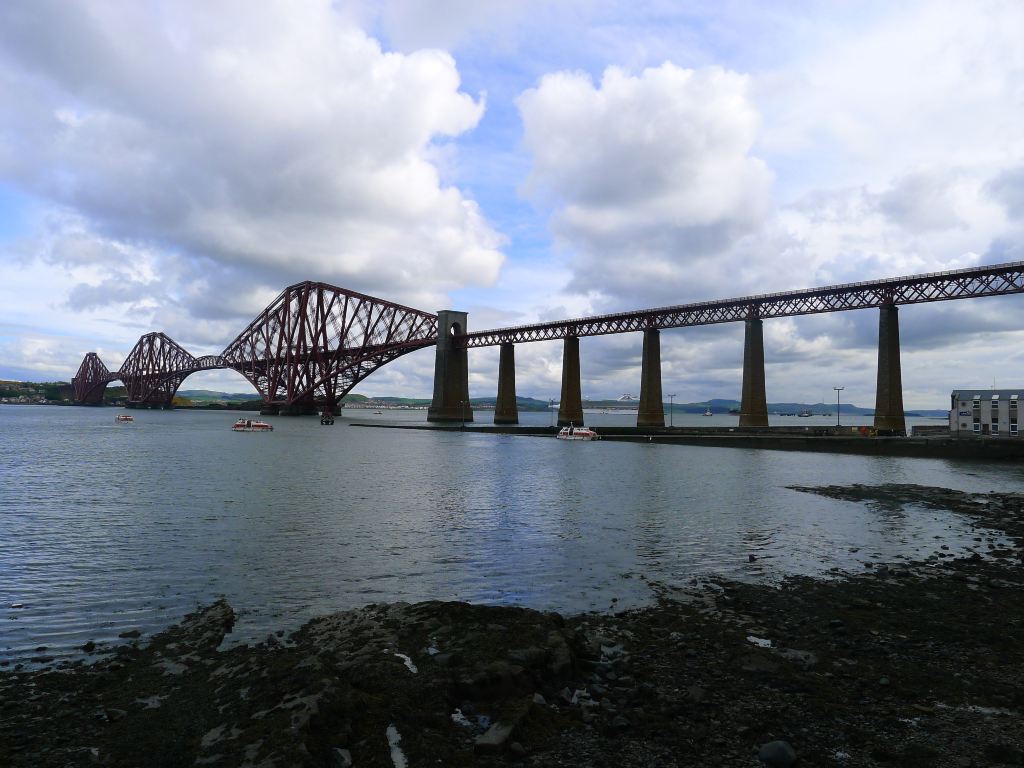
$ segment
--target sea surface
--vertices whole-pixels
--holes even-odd
[[[978,544],[965,518],[919,507],[897,511],[799,493],[786,486],[840,483],[915,483],[975,491],[1023,491],[1024,468],[1003,464],[611,442],[567,443],[554,438],[355,427],[353,423],[425,422],[425,411],[346,411],[333,427],[322,427],[315,417],[267,417],[276,429],[268,434],[232,433],[236,412],[134,411],[135,423],[115,424],[116,408],[0,406],[0,662],[19,663],[41,655],[70,659],[88,639],[110,648],[124,630],[159,631],[200,605],[224,596],[240,615],[230,642],[259,641],[276,629],[293,630],[313,616],[375,602],[437,599],[516,604],[565,612],[618,610],[652,601],[651,581],[682,587],[707,577],[776,581],[789,574],[827,575],[864,569],[864,562],[924,557],[946,543],[953,554]],[[737,417],[676,414],[675,424],[734,425]],[[635,424],[635,415],[588,413],[590,426]],[[834,423],[834,417],[774,418],[774,423]],[[522,414],[523,423],[547,424],[549,413]],[[476,423],[490,423],[491,412],[480,411]],[[869,422],[844,417],[844,425]]]

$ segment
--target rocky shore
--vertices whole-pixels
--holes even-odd
[[[968,556],[950,557],[937,540],[936,553],[920,563],[872,563],[863,573],[830,579],[791,578],[776,586],[717,582],[680,589],[652,585],[660,597],[653,607],[611,615],[562,616],[520,608],[436,602],[378,605],[315,619],[291,636],[275,635],[256,646],[217,650],[235,620],[230,605],[215,602],[152,638],[138,638],[99,659],[35,671],[0,671],[0,766],[27,766],[409,766],[973,766],[1024,765],[1024,495],[967,493],[916,486],[831,486],[798,490],[898,509],[911,503],[950,510],[971,517],[979,532]]]

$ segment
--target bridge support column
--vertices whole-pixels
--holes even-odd
[[[320,412],[315,401],[315,394],[311,392],[284,406],[279,409],[279,414],[290,416],[317,415]]]
[[[889,431],[902,435],[906,435],[906,427],[902,394],[898,310],[895,304],[880,306],[879,328],[878,363],[874,427],[881,431]]]
[[[739,427],[768,427],[764,362],[764,352],[762,320],[758,318],[750,318],[745,321],[745,333],[742,390]]]
[[[453,336],[467,333],[467,313],[448,310],[438,311],[438,337],[436,349],[433,398],[427,414],[427,422],[473,422],[472,410],[469,404],[467,349],[455,347]]]
[[[497,397],[494,415],[494,424],[519,424],[518,415],[515,384],[514,344],[510,342],[500,344],[500,353]]]
[[[660,354],[660,331],[656,328],[644,329],[640,398],[637,421],[637,427],[665,427],[662,389]]]
[[[570,336],[564,339],[563,354],[561,394],[558,416],[558,426],[584,425],[580,376],[579,338]]]

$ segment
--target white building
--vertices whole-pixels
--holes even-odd
[[[1017,390],[954,390],[951,395],[950,430],[953,435],[964,436],[1018,437],[1018,414],[1019,402],[1024,388]]]

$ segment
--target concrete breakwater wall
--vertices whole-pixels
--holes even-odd
[[[887,436],[871,436],[852,432],[851,427],[802,427],[745,428],[712,427],[704,428],[686,427],[672,428],[602,427],[597,430],[603,440],[771,450],[784,450],[890,456],[998,461],[1024,461],[1024,440],[971,438],[957,438],[946,435],[917,437]],[[551,437],[559,431],[556,427],[477,425],[467,426],[352,423],[356,427],[453,431],[465,430],[480,433]]]

